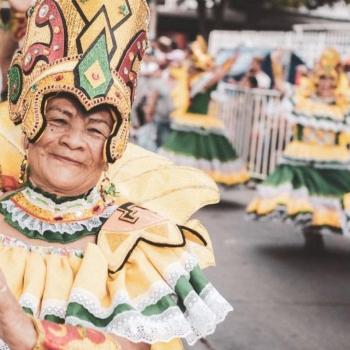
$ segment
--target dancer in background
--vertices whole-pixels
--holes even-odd
[[[307,247],[323,247],[322,233],[334,233],[350,236],[349,228],[344,226],[344,211],[342,205],[342,199],[344,194],[350,191],[350,153],[347,147],[350,117],[349,87],[345,76],[341,68],[340,56],[335,50],[329,49],[324,52],[316,65],[310,78],[305,77],[292,100],[293,109],[289,118],[295,126],[294,139],[286,148],[279,166],[258,188],[258,196],[252,201],[247,210],[250,217],[257,220],[278,219],[290,221],[303,229]]]
[[[210,93],[215,90],[217,85],[229,71],[237,58],[229,58],[223,65],[215,66],[212,57],[208,54],[206,44],[203,38],[199,37],[191,46],[192,55],[190,61],[172,71],[173,77],[177,82],[173,92],[173,97],[175,109],[172,115],[172,131],[160,149],[161,154],[173,160],[176,164],[192,166],[203,170],[218,183],[230,186],[242,184],[248,181],[249,175],[243,163],[238,157],[231,143],[225,135],[225,131],[222,121],[212,114],[210,107]]]

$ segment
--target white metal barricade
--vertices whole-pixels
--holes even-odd
[[[227,131],[227,135],[241,158],[246,162],[249,171],[252,177],[258,179],[263,179],[274,170],[281,155],[286,145],[291,139],[292,129],[286,118],[285,108],[279,92],[270,90],[252,89],[253,90],[242,89],[229,84],[221,83],[218,90],[212,94],[213,105],[215,106],[215,111],[223,120]]]
[[[320,31],[312,30],[301,30],[300,27],[295,27],[296,31],[289,31],[285,32],[279,31],[223,31],[215,30],[210,33],[209,44],[209,49],[212,55],[216,56],[221,49],[233,49],[241,46],[268,49],[272,49],[282,48],[293,51],[296,54],[311,68],[319,57],[323,50],[330,47],[337,49],[343,57],[350,54],[350,26],[343,26],[341,30],[339,27],[330,27],[329,30]]]

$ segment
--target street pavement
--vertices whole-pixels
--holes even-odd
[[[350,239],[341,237],[329,236],[325,237],[325,251],[311,253],[305,250],[302,234],[291,225],[279,223],[260,223],[246,221],[244,217],[245,207],[255,192],[246,190],[225,190],[222,202],[218,205],[205,208],[196,215],[206,226],[211,234],[216,254],[217,268],[207,269],[207,275],[221,293],[225,296],[235,309],[223,323],[219,325],[215,333],[202,342],[197,342],[195,346],[187,348],[195,350],[350,350]]]

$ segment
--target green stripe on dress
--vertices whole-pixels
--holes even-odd
[[[162,146],[163,149],[180,155],[190,156],[199,159],[204,159],[210,161],[217,159],[222,162],[234,161],[238,158],[237,154],[232,145],[224,135],[212,134],[202,134],[191,131],[185,131],[173,130],[165,142]]]
[[[143,316],[148,317],[155,315],[160,315],[172,307],[179,307],[183,313],[185,309],[183,302],[190,292],[194,291],[198,294],[208,285],[208,281],[198,266],[190,273],[190,281],[184,276],[180,277],[176,284],[174,294],[165,296],[156,303],[145,308],[141,313]],[[108,326],[116,316],[128,311],[136,311],[130,304],[121,304],[116,307],[107,318],[103,319],[97,317],[91,313],[83,306],[75,302],[69,304],[66,313],[66,317],[74,317],[84,321],[87,321],[100,328]],[[178,302],[173,301],[175,292],[178,297]]]
[[[333,197],[340,198],[346,193],[350,192],[350,171],[341,169],[322,169],[304,166],[294,166],[286,164],[281,164],[276,169],[264,182],[263,185],[274,187],[277,187],[286,184],[291,184],[294,190],[304,187],[308,189],[310,195],[315,196]]]

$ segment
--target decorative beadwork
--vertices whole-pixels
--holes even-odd
[[[38,238],[53,242],[70,242],[87,235],[95,234],[103,224],[115,211],[117,207],[112,205],[106,207],[97,189],[93,189],[88,195],[80,198],[72,199],[71,198],[65,199],[59,198],[58,201],[54,198],[50,198],[43,192],[28,186],[0,203],[0,212],[5,215],[10,225],[22,232],[23,234],[32,238]]]

